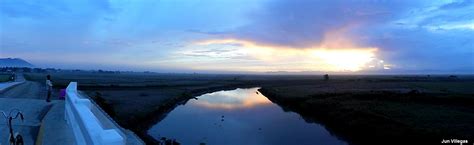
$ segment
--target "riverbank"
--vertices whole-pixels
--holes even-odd
[[[203,94],[217,91],[226,90],[232,90],[238,88],[250,88],[251,86],[240,84],[231,85],[205,88],[195,89],[183,91],[180,93],[176,92],[176,90],[172,91],[168,90],[168,92],[176,93],[171,98],[164,100],[152,107],[147,109],[143,109],[139,111],[111,111],[117,109],[109,109],[108,113],[109,112],[114,112],[114,117],[123,127],[128,128],[135,132],[139,136],[148,144],[156,144],[160,143],[148,134],[148,130],[154,125],[159,122],[166,117],[166,115],[180,105],[186,104],[187,101]],[[113,103],[111,103],[104,100],[107,103],[102,103],[101,108],[119,108]],[[130,106],[126,108],[134,108],[139,107],[136,105],[142,105],[145,103],[139,103],[134,106]],[[96,100],[101,100],[96,97],[92,97]],[[166,88],[160,91],[167,91]],[[161,90],[154,90],[159,91]]]
[[[275,103],[279,104],[285,110],[299,113],[306,121],[320,123],[337,136],[355,145],[372,144],[440,144],[443,139],[474,139],[474,127],[472,123],[474,119],[474,97],[473,92],[466,89],[473,86],[473,81],[456,81],[448,82],[444,81],[424,82],[412,82],[408,81],[395,83],[379,82],[326,82],[318,86],[313,85],[291,86],[263,87],[259,91]]]

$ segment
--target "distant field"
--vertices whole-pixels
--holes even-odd
[[[56,86],[67,86],[68,83],[72,81],[78,82],[79,86],[106,87],[128,86],[132,87],[167,86],[205,86],[214,83],[230,83],[230,84],[243,82],[246,83],[259,83],[263,85],[268,84],[281,85],[288,86],[286,85],[296,84],[300,85],[305,84],[312,84],[322,82],[324,82],[322,75],[255,75],[233,74],[184,74],[162,73],[132,73],[110,74],[86,72],[64,72],[60,73],[49,73]],[[338,82],[341,84],[363,82],[390,82],[394,84],[397,82],[410,82],[415,87],[419,82],[427,88],[439,87],[436,85],[432,87],[430,82],[454,82],[445,75],[435,75],[428,78],[424,75],[408,75],[404,76],[396,75],[331,75],[330,78],[331,82]],[[46,78],[47,73],[25,73],[25,78],[29,80],[43,82]],[[472,75],[459,76],[459,80],[474,80],[474,76]],[[428,82],[429,83],[422,84],[424,82]],[[465,89],[469,87],[461,87]]]
[[[0,82],[5,82],[10,81],[10,79],[11,75],[1,74],[0,75]]]
[[[52,79],[56,85],[63,86],[67,86],[68,83],[72,81],[78,82],[80,86],[100,86],[109,87],[126,86],[135,87],[158,86],[178,86],[183,85],[187,86],[198,85],[205,85],[211,83],[215,81],[231,81],[240,77],[235,75],[217,75],[195,74],[148,74],[140,73],[142,74],[133,73],[111,74],[89,73],[50,73]],[[43,73],[27,73],[25,75],[26,79],[36,81],[44,81],[47,74]]]
[[[358,144],[375,144],[379,142],[386,144],[403,144],[404,140],[397,140],[401,138],[412,141],[413,144],[434,144],[446,137],[467,139],[474,138],[474,94],[474,81],[471,76],[452,78],[442,76],[434,78],[415,78],[399,77],[400,81],[389,77],[377,79],[350,81],[343,81],[335,80],[317,84],[272,86],[262,87],[260,92],[287,110],[296,112],[303,116],[307,121],[321,123],[335,134],[351,143]]]
[[[209,92],[239,88],[252,87],[261,87],[265,95],[288,111],[297,112],[309,121],[319,121],[339,136],[352,142],[366,143],[368,136],[378,135],[385,139],[402,138],[409,136],[423,137],[425,133],[433,136],[444,135],[456,137],[473,132],[474,110],[474,75],[464,75],[453,77],[446,75],[330,75],[330,81],[324,81],[322,75],[243,75],[239,74],[231,75],[195,74],[156,74],[134,73],[106,74],[87,72],[71,73],[51,73],[52,79],[56,89],[63,89],[72,81],[78,82],[79,88],[91,97],[122,126],[132,130],[148,143],[153,144],[153,140],[147,133],[148,128],[160,121],[170,111],[178,104],[184,102],[193,97]],[[44,83],[47,73],[25,73],[25,79]]]

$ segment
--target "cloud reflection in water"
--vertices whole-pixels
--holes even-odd
[[[199,106],[208,108],[221,109],[233,109],[246,108],[250,108],[261,105],[266,105],[271,104],[271,101],[269,100],[265,97],[255,91],[257,89],[237,89],[233,91],[220,91],[212,93],[206,94],[198,98],[199,100],[192,104]]]

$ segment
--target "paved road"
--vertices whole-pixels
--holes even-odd
[[[15,132],[19,132],[22,135],[26,145],[32,145],[35,143],[42,120],[49,110],[56,102],[47,103],[46,101],[34,99],[24,99],[4,98],[0,98],[0,111],[4,111],[8,114],[12,109],[19,109],[24,115],[24,120],[22,121],[19,119],[13,120],[13,128]],[[4,145],[8,145],[8,141],[9,129],[6,122],[5,118],[0,114],[0,144]]]
[[[15,132],[19,132],[24,138],[25,144],[30,145],[37,143],[42,143],[43,145],[66,144],[70,144],[74,142],[73,134],[66,124],[63,118],[64,108],[64,101],[60,100],[54,100],[49,103],[45,101],[46,97],[46,92],[45,85],[39,82],[27,81],[24,78],[22,74],[18,74],[16,81],[20,82],[25,80],[25,82],[21,84],[8,89],[2,93],[0,93],[0,111],[8,112],[13,109],[19,109],[24,114],[25,118],[23,122],[19,120],[14,120],[13,125]],[[8,145],[8,127],[2,115],[0,115],[0,145]],[[43,126],[43,132],[39,134],[42,124]],[[51,111],[52,107],[57,108]],[[58,97],[52,97],[52,99],[56,99]]]
[[[19,98],[36,99],[40,99],[42,98],[41,91],[44,89],[40,89],[44,87],[44,86],[38,82],[26,81],[25,80],[23,74],[19,74],[15,75],[17,76],[15,80],[16,82],[20,82],[25,81],[24,83],[21,84],[13,87],[0,94],[0,98]],[[44,93],[46,92],[44,91],[43,91]]]
[[[42,89],[40,88],[44,88],[44,86],[38,82],[26,81],[24,83],[9,89],[10,90],[5,91],[4,93],[0,94],[0,98],[18,98],[37,99],[44,99],[45,97],[46,92]]]
[[[26,81],[24,79],[23,75],[19,74],[16,81],[25,81],[23,84],[12,87],[0,94],[0,110],[8,112],[14,108],[20,109],[25,114],[25,120],[22,122],[16,119],[13,123],[15,132],[19,132],[23,136],[26,145],[32,145],[36,143],[42,145],[74,145],[75,143],[74,135],[71,128],[66,123],[64,119],[64,100],[58,100],[58,92],[54,90],[51,98],[52,102],[46,102],[46,91],[44,83],[30,81]],[[8,128],[3,117],[0,117],[0,145],[8,145]],[[142,141],[131,131],[123,129],[123,130],[127,136],[127,144],[132,145],[143,145]]]
[[[43,83],[31,81],[25,81],[25,80],[22,74],[17,74],[17,78],[16,81],[23,81],[25,82],[21,84],[13,87],[0,94],[0,98],[13,98],[34,99],[38,99],[45,100],[46,98],[47,93],[46,91],[45,84]],[[51,100],[57,100],[57,95],[58,95],[57,91],[53,91],[52,95]]]

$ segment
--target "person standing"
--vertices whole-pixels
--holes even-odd
[[[12,81],[16,81],[16,75],[14,71],[12,74],[12,78],[11,79]]]
[[[45,76],[47,77],[46,83],[47,97],[46,101],[49,102],[50,102],[50,99],[52,91],[52,87],[53,85],[51,80],[51,76],[49,75]]]

